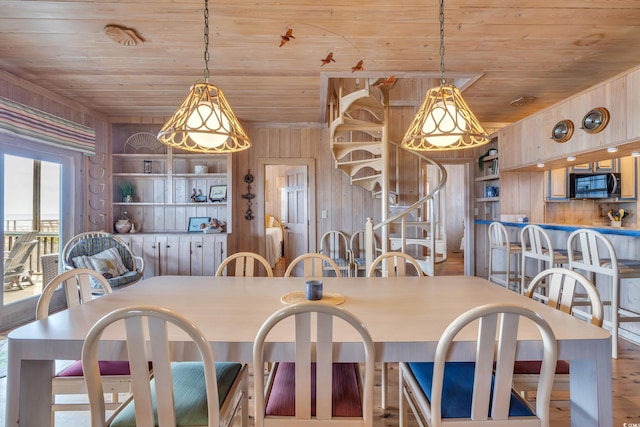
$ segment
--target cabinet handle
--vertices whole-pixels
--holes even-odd
[[[170,245],[166,245],[166,248],[170,248]]]
[[[153,244],[152,249],[156,249],[156,246],[154,245]]]
[[[199,244],[199,243],[195,245],[197,249],[198,248],[202,248],[202,244]]]

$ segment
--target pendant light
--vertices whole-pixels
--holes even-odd
[[[439,18],[440,22],[440,86],[430,89],[427,93],[424,101],[404,137],[402,141],[402,146],[410,150],[421,151],[436,151],[468,148],[482,145],[489,142],[489,137],[464,100],[458,88],[453,85],[446,84],[444,76],[444,0],[440,0]]]
[[[208,66],[209,58],[209,21],[208,0],[205,0],[204,17],[204,39],[205,43],[204,56],[205,61],[204,78],[204,83],[195,83],[178,109],[162,128],[158,134],[158,140],[172,147],[189,151],[204,153],[229,153],[248,149],[251,145],[249,138],[236,117],[223,94],[219,88],[209,83],[209,70]]]

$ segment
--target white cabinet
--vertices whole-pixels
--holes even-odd
[[[637,200],[638,186],[638,162],[636,157],[627,156],[619,159],[619,165],[621,188],[620,200]]]
[[[139,233],[137,234],[124,234],[118,235],[128,243],[135,254],[141,256],[145,262],[145,269],[143,278],[165,275],[172,275],[213,276],[217,268],[226,256],[227,252],[227,237],[226,233],[214,234],[195,233],[191,234],[155,234]]]
[[[568,200],[569,196],[568,183],[569,185],[568,178],[569,174],[567,168],[563,168],[559,169],[555,169],[548,172],[548,185],[547,200]]]

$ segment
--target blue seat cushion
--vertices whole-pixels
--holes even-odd
[[[473,385],[475,366],[475,362],[447,362],[445,365],[442,398],[442,409],[441,407],[442,418],[470,418],[473,392]],[[426,397],[431,402],[431,387],[433,375],[433,368],[434,364],[431,362],[422,362],[420,363],[409,363],[408,365]],[[513,417],[518,416],[532,416],[534,415],[525,403],[515,393],[511,393],[509,416]]]
[[[206,387],[204,377],[204,365],[200,362],[173,362],[172,368],[174,395],[174,401],[177,426],[207,425],[208,419]],[[222,405],[242,367],[242,364],[229,362],[215,362],[219,399],[219,405]],[[112,427],[135,427],[135,403],[133,399],[114,419],[110,425]],[[155,381],[151,380],[152,400],[155,416],[155,425],[158,426]]]
[[[350,363],[334,363],[332,371],[333,388],[332,397],[332,416],[337,417],[362,417],[362,404],[358,379],[358,364]],[[275,416],[295,416],[295,363],[277,363],[270,393],[265,408],[265,414]],[[312,362],[311,377],[311,415],[316,416],[316,365]]]

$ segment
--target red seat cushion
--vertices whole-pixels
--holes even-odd
[[[333,372],[332,415],[336,417],[362,417],[362,405],[358,377],[358,364],[348,363],[333,363]],[[275,368],[276,369],[270,394],[266,403],[265,414],[275,416],[295,416],[295,363],[278,363]],[[312,364],[312,372],[311,415],[315,417],[316,399],[316,373],[315,364]]]
[[[540,373],[541,365],[542,362],[538,360],[539,361],[516,361],[514,365],[514,374],[534,374],[536,375]],[[565,360],[558,360],[555,373],[559,375],[567,375],[570,373],[569,366],[569,362]]]
[[[115,375],[130,375],[129,361],[99,361],[100,374],[104,376]],[[82,363],[80,360],[73,363],[68,367],[63,370],[56,375],[58,377],[82,377],[83,375]],[[149,363],[149,369],[151,369],[151,363]]]

